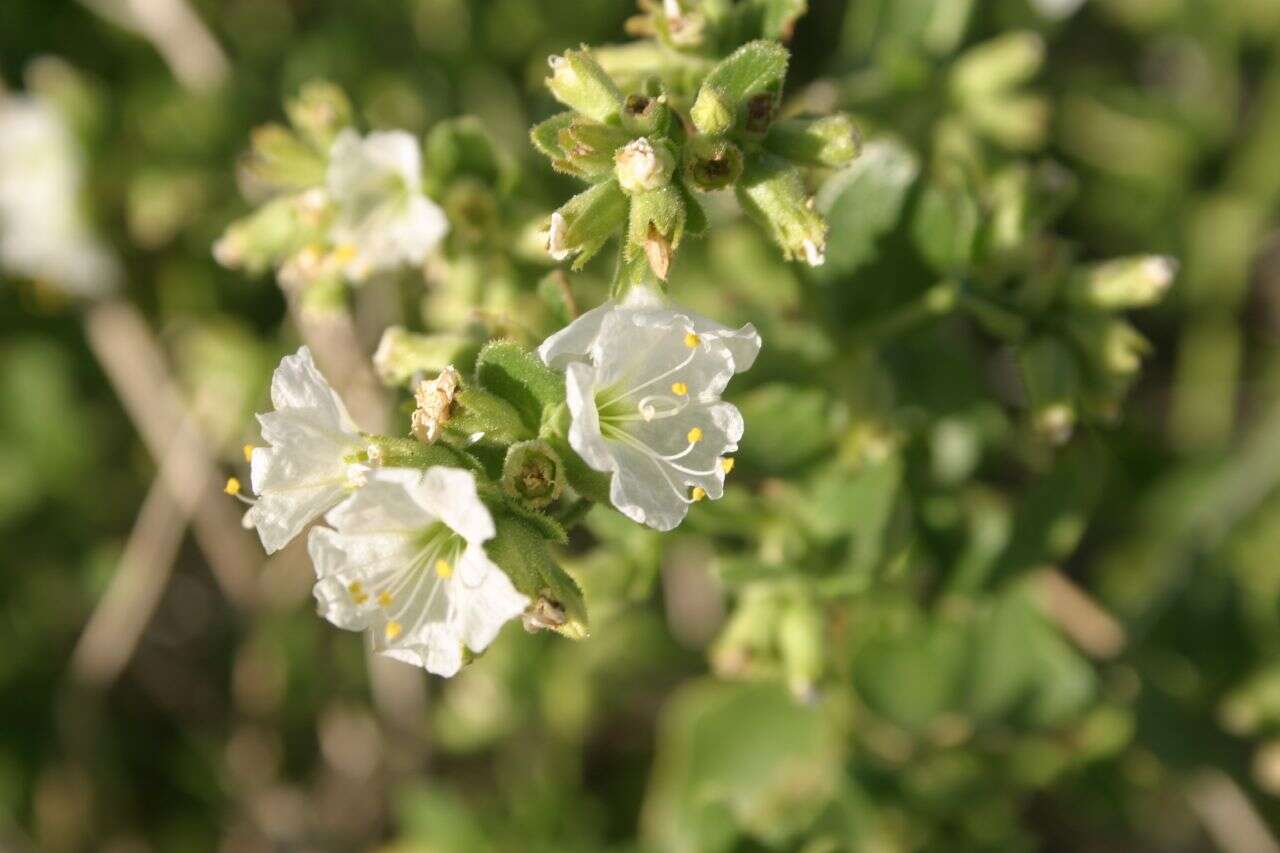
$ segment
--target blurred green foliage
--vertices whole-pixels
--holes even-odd
[[[264,564],[254,608],[228,605],[192,536],[127,668],[108,690],[80,684],[67,661],[110,580],[157,468],[84,339],[79,308],[34,282],[5,278],[0,289],[0,529],[4,535],[0,628],[0,846],[48,850],[387,849],[417,851],[1253,850],[1232,806],[1245,801],[1263,829],[1280,826],[1280,559],[1280,4],[1272,0],[1093,0],[1059,21],[1054,0],[827,0],[752,3],[697,44],[677,42],[658,2],[234,0],[192,4],[230,60],[227,79],[203,92],[182,85],[149,41],[71,0],[8,0],[0,5],[0,74],[6,90],[39,92],[66,112],[89,153],[87,211],[127,265],[125,297],[146,313],[221,465],[235,473],[271,367],[297,336],[274,281],[220,269],[210,248],[255,193],[248,141],[311,81],[330,80],[347,94],[362,126],[406,129],[426,139],[429,190],[455,224],[446,249],[400,297],[356,306],[362,343],[371,353],[384,325],[405,324],[428,364],[469,363],[491,336],[533,344],[609,292],[609,259],[561,279],[532,234],[580,185],[552,171],[528,142],[528,128],[558,111],[543,85],[547,55],[580,45],[622,45],[628,32],[658,38],[601,51],[601,62],[622,81],[661,43],[674,87],[741,43],[738,25],[794,36],[783,111],[850,112],[867,143],[859,159],[809,185],[831,225],[824,267],[792,265],[726,201],[707,199],[708,236],[684,242],[669,281],[674,299],[727,324],[755,322],[766,344],[758,365],[734,383],[748,428],[725,499],[698,505],[678,532],[664,538],[597,508],[560,555],[591,609],[589,640],[508,632],[455,680],[430,682],[427,714],[407,730],[378,716],[359,642],[313,616],[305,560]],[[1143,271],[1106,262],[1156,255],[1178,258],[1182,270],[1163,304],[1144,297]]]

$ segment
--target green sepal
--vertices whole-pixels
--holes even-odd
[[[483,434],[481,441],[487,444],[507,445],[532,438],[533,430],[525,422],[519,410],[505,399],[487,391],[472,387],[464,387],[457,391],[454,400],[454,408],[445,426],[445,432],[466,441],[475,434]]]
[[[500,340],[489,343],[481,351],[477,359],[476,375],[481,387],[512,405],[529,431],[536,433],[541,426],[545,411],[563,402],[565,393],[563,376],[547,367],[533,354],[511,341]]]
[[[560,521],[533,507],[523,500],[505,493],[502,488],[486,482],[480,486],[480,496],[494,511],[505,512],[518,518],[539,533],[541,539],[561,545],[567,544],[568,538],[567,531]]]
[[[379,435],[366,435],[369,448],[376,448],[378,458],[374,461],[383,467],[399,467],[424,469],[437,466],[460,468],[476,472],[483,472],[483,467],[475,458],[460,450],[441,444],[424,444],[414,439]],[[367,464],[371,461],[367,448],[358,453],[353,461]]]
[[[570,424],[571,417],[566,406],[560,406],[552,414],[542,431],[541,436],[560,456],[564,464],[567,483],[579,496],[595,503],[610,504],[611,475],[598,471],[587,464],[572,447],[566,438]]]
[[[272,123],[256,128],[251,136],[251,154],[244,168],[253,179],[279,190],[302,191],[325,183],[326,161],[323,155],[284,126]]]
[[[629,196],[623,191],[615,178],[597,184],[576,195],[563,205],[558,212],[564,219],[564,230],[558,245],[553,242],[551,249],[560,249],[571,254],[577,253],[571,266],[576,270],[581,269],[626,222]]]
[[[540,598],[546,598],[564,611],[565,623],[550,629],[570,639],[585,639],[589,632],[586,608],[580,587],[551,557],[546,542],[539,529],[523,518],[506,512],[498,512],[494,514],[496,536],[486,544],[486,553],[509,577],[515,588],[535,601]]]
[[[570,110],[556,114],[532,127],[530,134],[530,139],[535,148],[551,160],[553,167],[560,171],[576,174],[566,157],[566,153],[560,144],[560,133],[574,121],[576,114]]]
[[[842,113],[815,119],[795,119],[774,123],[769,129],[763,143],[769,150],[797,164],[818,167],[837,168],[848,164],[860,154],[862,146],[861,136],[856,126],[848,115]]]

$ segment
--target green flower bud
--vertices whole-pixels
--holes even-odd
[[[633,94],[626,97],[621,115],[623,128],[632,135],[655,136],[663,136],[669,131],[671,116],[670,110],[664,99],[641,94]]]
[[[1105,373],[1115,377],[1131,377],[1140,370],[1142,357],[1150,351],[1150,344],[1133,326],[1120,318],[1107,315],[1085,315],[1072,317],[1068,323],[1069,330],[1089,360]]]
[[[586,49],[566,51],[563,56],[553,55],[548,59],[553,75],[545,81],[548,87],[557,100],[579,113],[600,123],[612,123],[617,120],[622,106],[622,95],[613,81]]]
[[[675,157],[668,144],[661,140],[655,145],[643,137],[628,143],[615,154],[615,172],[619,184],[627,194],[642,193],[657,189],[669,183],[675,167]]]
[[[339,87],[324,81],[314,81],[303,86],[297,97],[286,101],[285,108],[291,124],[308,143],[323,153],[327,153],[334,139],[341,130],[351,125],[353,121],[353,110],[349,99]]]
[[[524,500],[535,508],[543,508],[558,499],[563,491],[565,483],[564,463],[559,455],[545,441],[531,440],[512,445],[506,454],[501,483],[506,494]]]
[[[478,347],[471,340],[461,335],[412,333],[400,326],[392,326],[385,330],[373,358],[374,368],[381,380],[390,387],[408,384],[416,374],[439,373],[452,363],[464,361],[469,354],[473,356]]]
[[[250,155],[242,166],[250,179],[274,190],[303,190],[325,184],[327,150],[320,153],[282,125],[270,124],[255,129],[252,134]]]
[[[777,622],[781,613],[781,603],[777,595],[768,586],[750,586],[745,589],[739,599],[736,608],[710,650],[712,670],[722,678],[740,678],[758,675],[775,667],[774,637]]]
[[[577,118],[558,133],[558,142],[569,165],[574,172],[589,177],[601,177],[615,170],[615,153],[630,141],[631,137],[618,128]]]
[[[814,686],[824,670],[823,616],[821,610],[814,602],[806,598],[792,603],[782,611],[777,627],[777,639],[785,676],[790,690],[799,701],[810,701],[814,694]]]
[[[1077,419],[1076,402],[1080,389],[1080,378],[1075,358],[1067,346],[1056,338],[1042,337],[1033,340],[1019,348],[1017,357],[1035,430],[1054,444],[1064,444],[1070,439]]]
[[[695,189],[706,192],[723,189],[735,183],[741,176],[743,169],[743,157],[740,149],[731,142],[725,139],[698,135],[689,139],[684,148],[684,172],[686,182]]]
[[[723,92],[710,85],[703,85],[690,112],[690,116],[696,129],[703,134],[712,136],[724,134],[734,127],[734,108],[732,103]]]
[[[827,226],[824,218],[814,210],[798,169],[772,155],[766,154],[749,160],[736,189],[739,200],[745,211],[765,229],[779,245],[789,260],[803,259],[812,267],[824,263]]]
[[[1043,64],[1045,56],[1045,42],[1039,34],[1028,31],[1005,34],[978,45],[965,52],[954,65],[951,72],[951,83],[953,91],[962,98],[1005,91],[1028,81],[1038,73]]]
[[[241,268],[256,276],[276,266],[310,246],[317,261],[323,253],[321,247],[331,214],[329,203],[324,191],[314,190],[294,196],[283,196],[270,201],[248,216],[231,224],[213,248],[214,257],[222,265],[229,268]]]
[[[861,151],[862,143],[861,135],[851,118],[844,114],[836,114],[825,118],[788,120],[774,124],[769,130],[764,143],[765,147],[784,158],[801,165],[834,168],[843,166],[855,159]]]
[[[573,269],[579,269],[623,226],[628,213],[627,197],[616,180],[609,180],[596,185],[575,196],[552,215],[548,231],[547,246],[549,253],[554,260],[563,260],[576,253]]]
[[[1147,256],[1110,261],[1090,266],[1073,276],[1067,286],[1068,297],[1077,305],[1105,310],[1120,310],[1150,306],[1160,301],[1168,290],[1178,271],[1178,261],[1165,256]]]
[[[624,254],[627,259],[634,259],[643,254],[655,276],[662,281],[666,280],[673,252],[680,244],[687,220],[687,211],[683,194],[673,185],[669,184],[664,187],[631,196],[630,216]]]

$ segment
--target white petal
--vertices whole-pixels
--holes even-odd
[[[322,422],[339,431],[356,434],[358,430],[341,399],[318,370],[308,347],[302,346],[295,355],[283,358],[272,376],[271,396],[274,407],[278,410],[293,408],[314,409]]]
[[[454,624],[466,645],[474,652],[483,651],[494,639],[505,622],[520,615],[528,605],[530,599],[516,591],[508,576],[488,559],[480,545],[469,546],[462,562],[464,570],[460,571],[454,586],[454,599],[457,609]],[[469,575],[472,579],[479,578],[478,582],[467,580]]]
[[[440,518],[426,509],[411,493],[420,486],[424,476],[423,472],[409,469],[380,469],[371,469],[366,476],[364,486],[325,516],[328,523],[343,533],[358,533],[378,531],[394,531],[411,537]]]
[[[343,499],[349,493],[340,483],[292,492],[262,493],[246,516],[257,531],[264,548],[268,554],[274,553],[288,544],[313,520]]]
[[[415,501],[469,543],[480,543],[491,539],[495,532],[493,519],[488,509],[479,499],[474,475],[470,472],[460,469],[437,466],[427,470],[420,481],[412,490]]]
[[[568,438],[571,446],[591,467],[606,473],[615,470],[612,454],[601,433],[595,398],[595,368],[590,365],[576,362],[569,365],[566,371],[566,402],[571,415],[571,423]]]
[[[581,315],[566,327],[547,338],[538,349],[538,354],[545,364],[555,369],[564,369],[572,361],[585,360],[600,331],[604,319],[615,307],[613,301],[609,301]]]

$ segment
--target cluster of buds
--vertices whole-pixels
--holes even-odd
[[[691,102],[667,91],[625,94],[588,50],[579,50],[552,57],[548,90],[570,110],[556,115],[534,127],[531,139],[557,170],[592,183],[551,215],[547,231],[547,250],[556,261],[574,257],[574,268],[580,268],[614,236],[622,235],[620,286],[644,280],[647,272],[665,282],[673,256],[686,233],[701,232],[706,222],[698,196],[732,188],[743,210],[764,228],[788,258],[819,266],[824,260],[827,224],[813,206],[803,170],[813,168],[837,169],[853,160],[861,150],[858,133],[848,116],[780,119],[781,97],[789,56],[779,43],[760,40],[745,44],[709,70]],[[668,33],[673,9],[663,11]]]
[[[1121,401],[1140,372],[1142,358],[1151,348],[1139,332],[1121,315],[1125,310],[1148,307],[1161,301],[1178,272],[1175,260],[1161,256],[1142,256],[1077,267],[1061,281],[1049,310],[1061,322],[1021,343],[1018,348],[1019,364],[1034,429],[1055,444],[1069,440],[1081,413],[1104,419],[1115,418]]]

